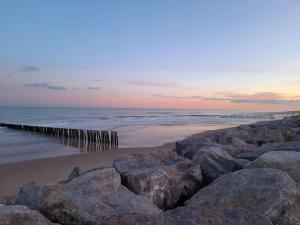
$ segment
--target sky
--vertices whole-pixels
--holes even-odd
[[[112,0],[108,1],[96,0],[25,0],[0,0],[0,106],[47,106],[82,107],[170,108],[227,109],[252,110],[300,110],[300,0],[215,0],[211,1],[191,0],[153,0],[149,1],[137,0]]]

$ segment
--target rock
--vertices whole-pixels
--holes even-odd
[[[75,167],[70,174],[68,178],[68,181],[70,181],[77,177],[79,177],[81,175],[81,171],[79,167]]]
[[[300,152],[286,151],[272,151],[264,154],[251,163],[251,164],[247,165],[247,168],[270,168],[279,169],[284,171],[288,173],[294,180],[300,184]]]
[[[197,151],[197,152],[192,161],[195,163],[200,165],[202,174],[203,176],[203,181],[204,185],[207,185],[220,176],[242,168],[233,158],[232,156],[218,147],[204,147]]]
[[[219,206],[224,208],[239,209],[247,210],[253,213],[260,213],[265,215],[272,221],[274,225],[293,225],[300,224],[300,191],[299,186],[286,172],[275,169],[243,169],[220,177],[213,182],[208,186],[202,189],[189,200],[185,203],[189,206],[209,205],[207,206]]]
[[[164,152],[160,151],[147,154],[133,154],[121,156],[113,162],[113,166],[121,175],[123,184],[135,193],[144,195],[152,199],[153,203],[162,209],[168,209],[173,208],[184,201],[186,199],[192,196],[195,192],[199,190],[202,184],[202,176],[200,166],[193,163],[189,160],[177,155],[174,151]]]
[[[215,207],[203,205],[195,207],[196,206],[186,207],[179,207],[173,210],[166,211],[164,218],[165,218],[165,225],[272,225],[269,219],[262,215],[258,214],[250,213],[249,211],[243,210],[230,209],[226,209],[219,207]]]
[[[248,165],[250,162],[251,164],[251,161],[246,159],[234,158],[234,160],[241,168],[245,168],[247,164]]]
[[[26,185],[22,186],[18,195],[14,197],[12,196],[8,198],[7,197],[6,203],[8,204],[19,205],[25,205],[31,209],[37,209],[39,204],[41,204],[42,194],[42,188],[37,185],[33,182]]]
[[[162,219],[162,211],[152,204],[151,200],[143,196],[137,195],[130,191],[125,187],[121,185],[121,180],[120,175],[116,172],[114,168],[106,168],[99,170],[95,170],[85,173],[80,176],[73,179],[70,182],[47,185],[41,188],[34,194],[25,196],[27,192],[22,191],[20,195],[16,197],[15,202],[26,204],[30,203],[30,206],[38,210],[53,221],[69,225],[120,225],[127,225],[144,224],[149,225],[156,224],[160,224]],[[28,201],[29,197],[34,200]],[[23,190],[28,190],[28,188],[23,188]]]
[[[266,124],[260,124],[244,125],[237,127],[219,130],[205,132],[193,135],[180,142],[177,142],[176,149],[178,154],[188,158],[192,159],[198,150],[205,146],[209,146],[216,145],[226,146],[223,150],[227,149],[228,152],[232,155],[237,154],[246,150],[253,149],[262,145],[266,143],[283,142],[286,140],[284,129],[279,127],[271,126],[270,125],[273,121]]]
[[[296,116],[295,116],[288,118],[285,119],[286,123],[284,123],[289,125],[289,127],[295,127],[297,128],[298,127],[299,129],[300,125],[300,115]]]
[[[0,205],[0,224],[3,225],[55,225],[47,219],[41,214],[37,211],[33,210],[30,209],[25,206],[18,206],[20,205],[12,206]]]
[[[251,160],[251,161],[256,159],[265,153],[271,151],[291,151],[300,152],[300,142],[296,141],[291,141],[293,142],[277,143],[271,143],[265,144],[258,148],[257,149],[248,151],[235,155],[236,158],[240,158],[244,159]]]

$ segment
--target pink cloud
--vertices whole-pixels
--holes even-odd
[[[250,95],[235,95],[227,96],[227,97],[235,99],[238,98],[240,98],[252,100],[268,100],[282,98],[282,95],[278,93],[270,92],[257,92],[259,93],[255,93]]]
[[[198,95],[192,96],[185,96],[169,95],[165,95],[153,93],[152,96],[161,98],[165,98],[178,99],[203,99],[203,97],[201,96],[196,96]]]

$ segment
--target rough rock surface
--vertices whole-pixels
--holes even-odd
[[[200,205],[196,207],[190,206],[192,207],[179,207],[173,210],[167,211],[164,216],[165,220],[165,225],[272,225],[269,219],[262,215],[251,213],[248,211],[244,210],[228,209],[203,205]]]
[[[272,151],[264,154],[258,158],[250,164],[245,167],[248,168],[270,168],[279,169],[284,171],[288,173],[294,180],[300,184],[300,152],[286,151]]]
[[[204,132],[199,134],[193,135],[180,142],[177,142],[176,149],[177,153],[183,156],[192,159],[198,150],[205,146],[211,146],[216,145],[223,146],[224,150],[228,151],[232,155],[234,155],[244,151],[245,150],[254,149],[266,143],[281,142],[285,142],[285,133],[283,129],[276,127],[268,126],[264,124],[254,124],[250,125],[243,125],[238,127],[220,130]]]
[[[38,208],[41,204],[42,196],[43,192],[42,194],[43,189],[39,186],[38,186],[33,182],[31,183],[30,183],[21,187],[19,194],[16,196],[11,196],[7,198],[6,199],[6,204],[12,204],[16,205],[20,204],[21,205],[25,205],[31,209],[38,209]]]
[[[210,183],[214,180],[220,176],[242,168],[234,159],[231,155],[223,150],[219,147],[204,147],[197,151],[197,152],[192,161],[200,165],[202,174],[203,176],[203,183],[206,185]]]
[[[40,213],[38,211],[32,210],[24,206],[17,205],[13,206],[9,206],[3,205],[0,204],[0,224],[3,225],[55,225],[47,219]]]
[[[236,158],[234,158],[234,160],[241,168],[245,168],[250,162],[251,164],[251,161],[246,159]]]
[[[293,142],[275,143],[271,143],[265,144],[258,148],[257,149],[248,151],[235,155],[235,157],[244,159],[251,160],[251,161],[256,159],[265,153],[271,151],[291,151],[300,152],[300,142],[296,141],[291,141]]]
[[[161,223],[162,217],[162,211],[152,204],[151,200],[143,196],[137,195],[130,191],[125,187],[121,185],[121,180],[120,175],[116,172],[114,168],[106,168],[99,170],[95,170],[84,173],[80,176],[73,179],[67,183],[61,183],[49,185],[39,188],[35,187],[31,184],[29,188],[23,188],[20,194],[16,198],[14,203],[21,204],[27,204],[31,207],[38,210],[53,221],[68,225],[113,225],[118,224],[127,225],[144,224],[148,225]],[[35,190],[34,193],[29,190]]]
[[[189,200],[185,203],[189,206],[198,206],[200,205],[217,206],[234,209],[244,209],[254,213],[260,213],[265,215],[272,221],[274,225],[293,225],[300,224],[300,192],[299,185],[285,172],[280,170],[267,168],[269,169],[245,169],[221,176],[208,186],[202,189]]]
[[[151,198],[155,205],[162,209],[174,208],[177,204],[181,204],[181,202],[190,197],[201,188],[202,182],[202,176],[200,166],[178,155],[174,151],[166,152],[159,151],[147,154],[131,154],[120,157],[113,162],[113,166],[121,175],[123,184],[135,193],[145,195]]]

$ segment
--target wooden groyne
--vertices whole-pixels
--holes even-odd
[[[0,123],[0,127],[3,127],[11,129],[26,131],[43,134],[46,135],[56,137],[58,138],[60,143],[75,147],[79,147],[88,151],[98,150],[100,149],[102,150],[114,148],[118,148],[118,136],[116,131],[87,130],[79,129],[60,128],[41,126],[24,125],[16,124],[4,123]]]

